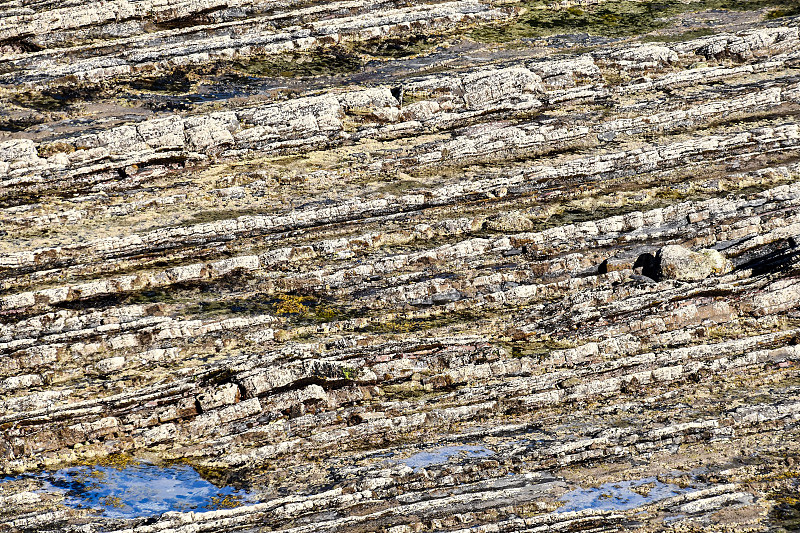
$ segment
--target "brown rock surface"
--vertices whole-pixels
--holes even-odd
[[[587,2],[580,5],[478,1],[402,2],[111,1],[103,3],[0,0],[0,477],[0,532],[311,531],[411,532],[600,531],[790,531],[800,527],[800,375],[800,127],[800,18],[791,2]],[[248,493],[131,514],[122,491],[87,503],[85,494],[137,466],[183,472]]]

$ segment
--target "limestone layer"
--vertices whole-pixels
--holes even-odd
[[[800,528],[800,120],[800,22],[790,2],[592,2],[579,5],[498,2],[182,0],[85,2],[1,1],[0,6],[0,476],[0,531],[151,532],[262,531],[306,532],[789,531]],[[215,483],[249,490],[254,501],[124,520],[73,505],[38,474],[73,466],[127,464],[130,460],[190,465]],[[571,510],[564,504],[575,490],[650,478],[641,503]],[[420,455],[461,446],[462,452],[418,465]],[[656,499],[658,484],[681,488]]]

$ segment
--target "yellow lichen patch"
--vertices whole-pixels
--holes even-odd
[[[315,316],[318,320],[326,322],[335,319],[338,314],[336,310],[330,307],[325,306],[321,306],[316,308],[314,312]]]
[[[278,301],[275,311],[277,315],[302,314],[306,313],[308,311],[308,307],[302,303],[313,299],[309,297],[289,295],[282,295],[278,295]]]
[[[211,503],[207,507],[212,510],[227,509],[233,509],[242,506],[244,502],[240,496],[230,495],[223,496],[211,496]]]
[[[97,465],[111,467],[121,470],[137,463],[136,459],[130,455],[117,453],[106,456],[98,460]]]
[[[57,153],[71,153],[75,151],[75,147],[71,144],[59,141],[51,143],[38,146],[38,153],[40,157],[49,157]]]
[[[125,506],[125,505],[119,497],[113,496],[106,496],[98,501],[103,505],[107,507],[117,508],[121,508]]]

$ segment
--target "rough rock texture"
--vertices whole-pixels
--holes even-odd
[[[790,531],[800,529],[800,18],[793,2],[591,2],[554,4],[477,1],[429,2],[194,0],[68,2],[0,0],[0,476],[0,531],[149,532],[254,531],[467,532],[556,531]],[[212,482],[249,490],[255,499],[137,518],[113,518],[96,509],[76,507],[47,481],[46,472],[79,465],[124,466],[132,461],[190,465]],[[640,498],[621,503],[606,494],[590,509],[569,509],[570,493],[634,482]]]
[[[678,245],[668,245],[659,250],[654,259],[654,267],[656,271],[656,276],[660,279],[671,279],[687,281],[697,281],[705,279],[713,274],[722,274],[730,271],[732,267],[729,261],[719,251],[711,249],[704,249],[694,252]]]

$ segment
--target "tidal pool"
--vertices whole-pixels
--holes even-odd
[[[256,501],[251,494],[229,487],[218,487],[203,479],[192,467],[185,465],[162,467],[143,462],[134,462],[123,467],[107,466],[86,466],[62,469],[54,472],[44,472],[24,476],[42,481],[42,492],[60,492],[65,496],[64,504],[74,508],[85,508],[98,510],[107,518],[129,518],[154,516],[169,511],[210,510],[235,507]],[[0,479],[0,483],[22,478],[21,477]]]
[[[495,453],[481,446],[472,446],[460,445],[458,446],[448,446],[436,448],[429,451],[420,452],[402,461],[407,465],[411,467],[416,471],[431,465],[446,463],[452,456],[479,457],[488,457]]]
[[[689,488],[681,488],[677,485],[659,482],[655,477],[645,479],[607,483],[594,488],[584,489],[580,488],[564,494],[560,499],[564,504],[557,512],[579,511],[587,509],[600,510],[628,510],[693,490]]]

